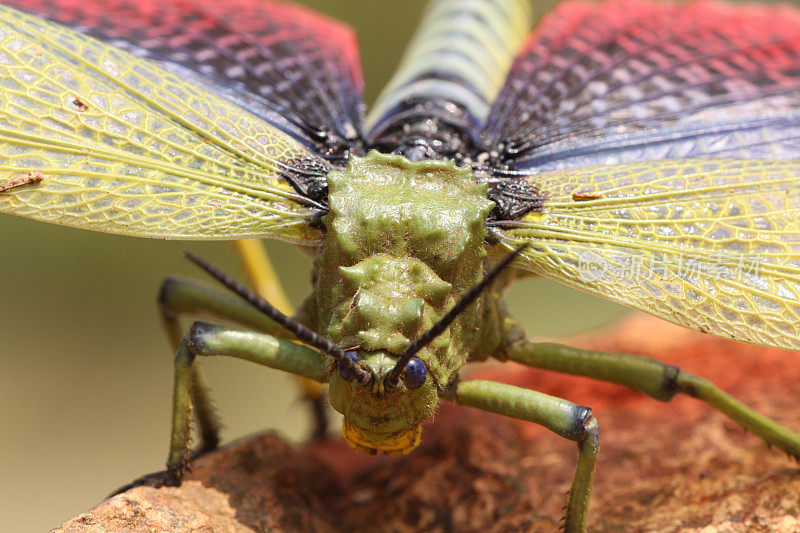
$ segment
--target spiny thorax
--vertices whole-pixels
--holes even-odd
[[[306,302],[303,314],[313,327],[344,347],[359,345],[366,351],[384,350],[397,355],[417,336],[441,318],[469,288],[480,280],[483,272],[485,220],[494,204],[486,198],[486,185],[476,184],[469,169],[456,167],[453,163],[436,161],[411,162],[400,156],[389,156],[372,151],[365,158],[351,157],[346,171],[336,171],[328,173],[329,213],[322,219],[327,229],[323,250],[315,263],[313,300]],[[444,386],[473,350],[484,341],[480,325],[491,302],[481,300],[467,311],[444,333],[419,354],[439,386]]]

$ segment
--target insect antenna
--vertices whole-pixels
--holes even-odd
[[[467,291],[464,295],[439,321],[409,344],[399,358],[392,370],[387,374],[386,382],[396,384],[402,371],[410,359],[419,351],[439,335],[479,296],[482,291],[498,277],[501,273],[528,245],[524,243],[509,254],[489,272],[485,276],[480,282]]]
[[[205,260],[188,251],[183,251],[184,256],[204,270],[256,309],[261,312],[293,334],[297,339],[330,355],[339,363],[345,365],[353,374],[358,382],[366,382],[370,377],[370,373],[349,357],[345,357],[344,350],[332,342],[313,331],[298,321],[284,314],[271,304],[225,273]]]

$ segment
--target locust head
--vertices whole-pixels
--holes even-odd
[[[379,450],[389,454],[407,454],[420,443],[421,423],[432,416],[437,406],[438,398],[436,386],[421,358],[411,357],[398,374],[392,372],[398,361],[398,356],[385,351],[366,352],[358,350],[347,350],[344,355],[365,372],[352,371],[353,365],[339,362],[330,383],[330,396],[333,407],[344,415],[343,435],[349,444],[358,449],[374,454]]]

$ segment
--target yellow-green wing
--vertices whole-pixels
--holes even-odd
[[[227,239],[270,236],[297,242],[314,242],[320,235],[309,224],[317,213],[314,202],[297,193],[284,178],[307,177],[310,169],[323,173],[327,164],[280,130],[241,108],[153,64],[71,30],[0,5],[0,212],[76,227],[137,236],[182,239]]]
[[[504,245],[511,247],[525,241],[531,244],[517,264],[548,277],[691,328],[742,341],[800,350],[800,160],[682,159],[598,166],[539,173],[526,178],[544,197],[543,212],[527,214],[521,221],[499,223]]]

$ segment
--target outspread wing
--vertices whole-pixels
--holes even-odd
[[[503,241],[508,248],[525,241],[532,245],[524,252],[520,265],[551,278],[691,328],[742,341],[800,350],[800,160],[685,159],[597,166],[544,172],[525,178],[544,195],[544,209],[515,222],[498,223],[505,226]]]
[[[234,101],[302,142],[331,161],[341,160],[349,147],[360,146],[363,108],[361,97],[363,84],[356,38],[349,27],[299,6],[285,3],[254,0],[136,0],[1,0],[5,4],[70,27],[142,57],[157,61],[166,68]]]
[[[500,242],[509,248],[522,241],[532,244],[518,264],[553,279],[692,328],[739,340],[800,350],[800,11],[786,6],[729,5],[706,1],[672,4],[630,0],[615,0],[601,3],[567,2],[543,20],[516,61],[483,131],[487,157],[495,174],[495,195],[500,205],[511,206],[494,222]]]
[[[518,171],[533,171],[656,159],[708,157],[767,158],[800,157],[800,11],[787,5],[726,4],[702,0],[685,3],[653,3],[642,0],[615,0],[599,3],[574,1],[561,4],[541,22],[517,59],[483,130],[487,151],[494,151],[495,165]]]
[[[328,164],[287,134],[222,97],[213,94],[150,62],[71,30],[0,5],[0,211],[61,224],[123,234],[163,238],[222,239],[271,236],[298,242],[318,240],[319,234],[311,225],[319,207],[295,190],[301,177],[324,172]]]

